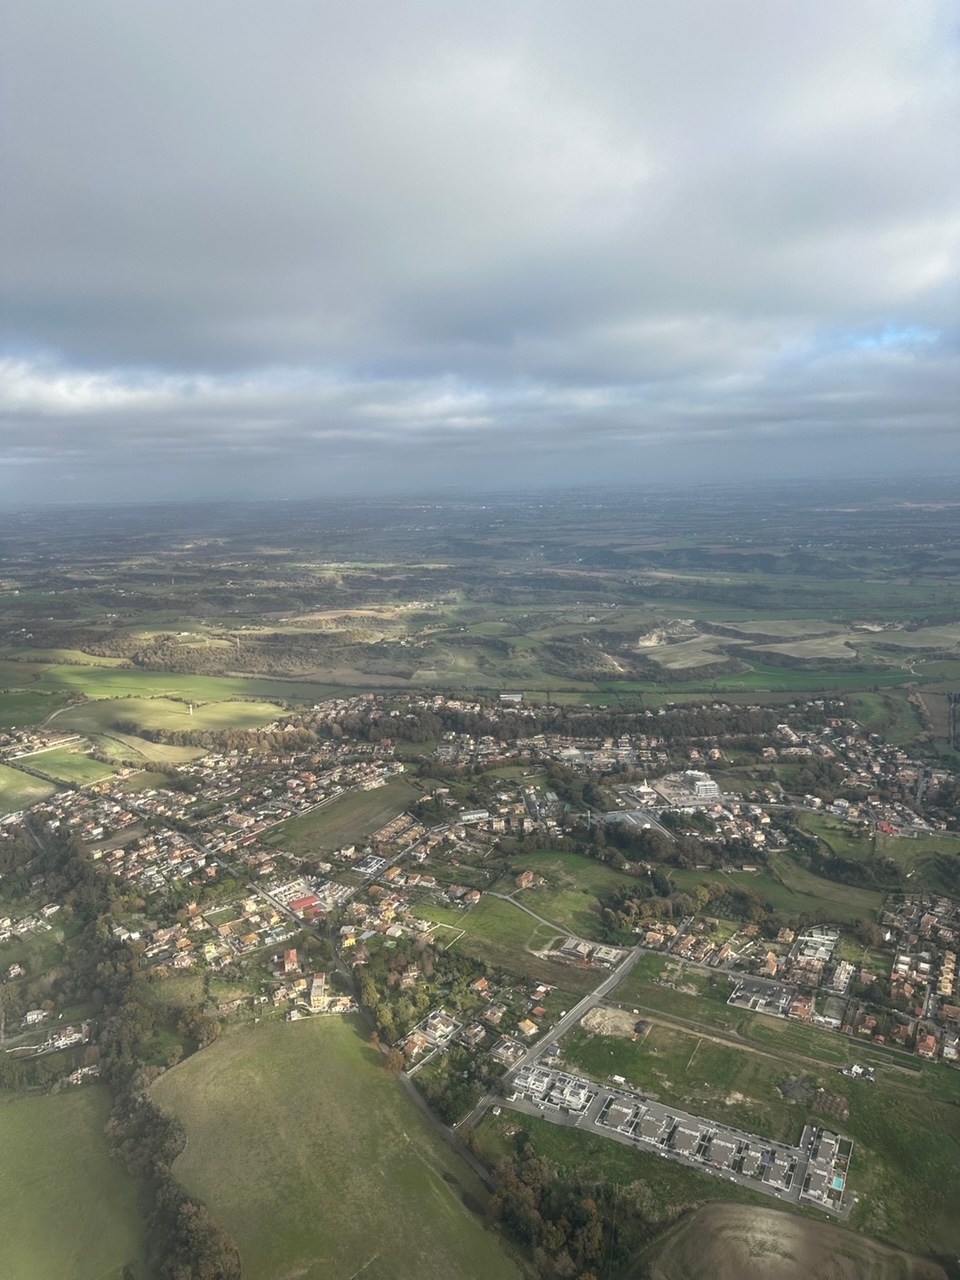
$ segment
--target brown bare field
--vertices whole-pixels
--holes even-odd
[[[697,1211],[681,1223],[655,1251],[650,1273],[653,1280],[946,1280],[946,1273],[936,1263],[876,1242],[834,1224],[804,1219],[765,1208],[712,1204]]]
[[[583,1029],[590,1034],[631,1038],[635,1033],[637,1018],[626,1011],[614,1008],[598,1007],[586,1013],[581,1022]]]

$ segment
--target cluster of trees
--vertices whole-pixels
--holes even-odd
[[[149,998],[156,974],[139,970],[134,952],[114,939],[109,928],[112,909],[122,901],[119,885],[97,868],[77,835],[45,832],[38,843],[24,836],[0,844],[0,864],[9,896],[27,892],[42,878],[46,893],[61,904],[63,918],[70,925],[69,964],[60,967],[51,978],[50,993],[65,1001],[91,1002],[99,1012],[100,1045],[17,1063],[4,1054],[2,1084],[11,1087],[32,1087],[54,1083],[81,1062],[99,1061],[101,1075],[114,1100],[106,1134],[113,1152],[140,1181],[151,1269],[162,1280],[238,1280],[241,1271],[236,1247],[199,1200],[189,1195],[170,1173],[171,1164],[183,1147],[184,1135],[178,1123],[157,1108],[147,1089],[162,1067],[150,1064],[165,1032],[176,1029],[188,1051],[203,1047],[219,1035],[220,1025],[199,1007],[172,1007]]]
[[[438,988],[444,988],[444,1000],[455,1009],[466,997],[469,984],[488,971],[483,964],[467,956],[437,948],[428,940],[418,941],[403,939],[391,950],[381,949],[372,954],[366,963],[353,966],[359,1002],[373,1019],[380,1035],[388,1044],[403,1037],[435,1006]],[[412,964],[419,968],[419,979],[411,986],[403,986],[403,974]]]
[[[452,1046],[442,1057],[436,1070],[431,1067],[429,1073],[419,1072],[415,1078],[415,1084],[435,1113],[448,1125],[454,1125],[470,1112],[484,1092],[495,1089],[502,1073],[486,1056],[474,1053],[461,1046]]]
[[[519,1135],[517,1154],[501,1162],[497,1169],[497,1190],[491,1201],[492,1212],[515,1239],[530,1248],[539,1271],[545,1279],[589,1280],[621,1270],[643,1237],[644,1223],[633,1207],[619,1206],[617,1188],[607,1183],[586,1183],[573,1176],[566,1176],[550,1161],[537,1155],[524,1134]]]
[[[783,927],[798,919],[805,924],[826,922],[828,917],[822,912],[794,917],[774,909],[762,895],[751,888],[720,880],[698,885],[689,892],[678,891],[660,869],[654,868],[649,875],[638,877],[634,885],[619,887],[601,900],[601,920],[608,942],[632,941],[638,925],[649,920],[678,920],[694,911],[706,911],[716,916],[757,924],[767,936],[774,936]]]
[[[936,789],[927,793],[926,800],[926,808],[929,815],[936,820],[945,822],[949,831],[960,831],[960,777],[952,776],[939,783]]]
[[[241,1269],[239,1253],[233,1241],[200,1201],[187,1193],[171,1174],[171,1165],[185,1147],[186,1135],[180,1122],[160,1110],[147,1091],[153,1072],[138,1070],[117,1095],[106,1133],[112,1153],[141,1184],[141,1204],[147,1227],[149,1263],[160,1280],[239,1280]]]
[[[809,794],[818,797],[826,803],[831,803],[844,788],[846,781],[845,771],[836,760],[822,757],[806,757],[803,761],[795,776],[791,789],[796,794]]]

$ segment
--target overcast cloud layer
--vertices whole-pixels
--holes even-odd
[[[272,493],[524,483],[812,473],[960,472],[957,294],[960,221],[958,6],[935,0],[807,0],[801,5],[758,0],[429,3],[214,0],[6,0],[1,33],[3,319],[0,335],[0,499]]]

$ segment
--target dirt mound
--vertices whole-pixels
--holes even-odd
[[[690,1216],[666,1241],[652,1263],[651,1280],[947,1280],[945,1272],[936,1264],[875,1242],[832,1224],[806,1220],[773,1210],[733,1205],[709,1205]]]
[[[637,1031],[638,1021],[636,1017],[623,1010],[603,1008],[596,1008],[589,1011],[582,1020],[581,1027],[590,1034],[632,1038]]]

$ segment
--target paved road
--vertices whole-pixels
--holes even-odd
[[[602,1002],[605,998],[628,973],[645,952],[644,948],[636,947],[630,950],[620,965],[607,975],[594,991],[588,994],[558,1020],[556,1024],[531,1046],[503,1078],[503,1084],[516,1071],[534,1061],[548,1048],[574,1027],[585,1014]],[[471,1112],[458,1123],[457,1128],[475,1127],[489,1108],[503,1100],[497,1095],[488,1094],[483,1097]]]
[[[743,1135],[758,1143],[787,1151],[797,1158],[797,1165],[790,1189],[777,1188],[729,1169],[718,1170],[700,1160],[672,1151],[668,1151],[599,1122],[598,1118],[608,1098],[621,1093],[598,1085],[598,1094],[585,1113],[577,1114],[540,1106],[526,1098],[500,1099],[498,1104],[519,1113],[543,1119],[558,1126],[582,1129],[642,1152],[675,1161],[688,1167],[735,1183],[747,1189],[763,1193],[782,1202],[815,1207],[835,1218],[846,1220],[856,1205],[856,1197],[846,1196],[840,1211],[806,1199],[801,1202],[800,1197],[809,1162],[809,1152],[798,1148],[788,1148],[778,1143],[769,1143],[752,1135]],[[718,1123],[712,1126],[719,1132],[738,1133]],[[669,1109],[674,1114],[678,1114],[674,1108]]]
[[[567,937],[576,936],[570,930],[558,925],[535,912],[511,895],[502,894],[491,891],[485,891],[485,896],[491,896],[510,903],[526,913],[545,926],[555,930],[557,934]]]

